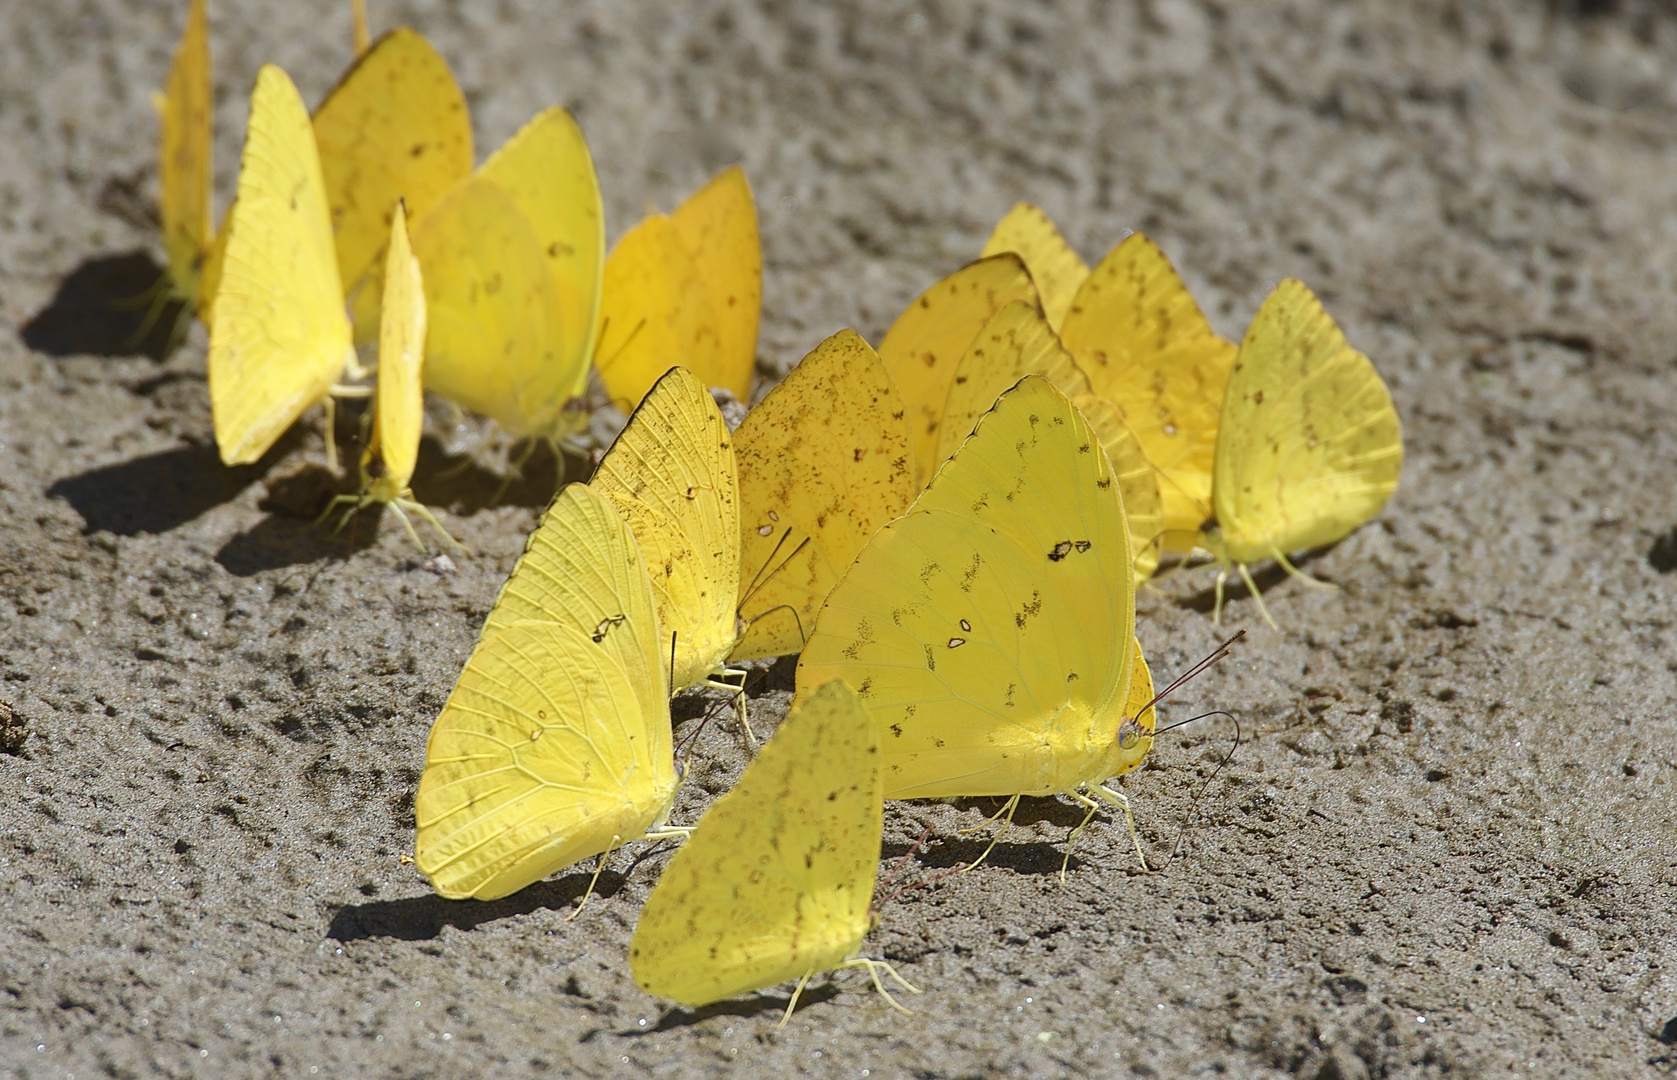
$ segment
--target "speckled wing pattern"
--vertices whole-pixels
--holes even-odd
[[[882,800],[877,732],[852,691],[836,680],[821,686],[796,706],[735,785],[712,805],[685,844],[677,851],[644,906],[630,946],[630,970],[642,989],[693,1007],[837,967],[856,952],[869,929],[869,909],[881,850]]]
[[[585,140],[573,116],[563,108],[551,107],[535,116],[484,163],[479,175],[501,186],[528,220],[546,265],[552,294],[554,339],[550,370],[523,370],[517,374],[533,388],[522,396],[527,417],[523,431],[557,436],[568,434],[566,405],[585,392],[599,314],[604,258],[604,213],[596,171]]]
[[[1036,289],[1022,260],[1010,253],[973,262],[924,291],[895,321],[879,345],[878,353],[895,382],[907,408],[916,464],[916,484],[923,488],[935,470],[940,429],[949,387],[957,365],[978,333],[995,313],[1013,299],[1037,303]]]
[[[1138,577],[1145,579],[1157,570],[1163,546],[1164,514],[1159,475],[1146,456],[1137,438],[1117,408],[1107,399],[1091,395],[1074,396],[1073,402],[1097,436],[1113,468],[1123,500]]]
[[[1089,273],[1088,265],[1066,241],[1049,217],[1039,208],[1027,202],[1019,202],[998,223],[982,249],[981,258],[1008,252],[1016,253],[1024,262],[1037,287],[1044,314],[1053,328],[1059,329],[1077,291]]]
[[[417,827],[416,862],[442,896],[490,899],[506,895],[561,868],[642,834],[666,815],[677,784],[657,624],[649,581],[632,534],[605,498],[585,486],[572,484],[556,497],[499,597],[472,656],[432,729],[415,805]]]
[[[1288,278],[1265,301],[1247,332],[1229,378],[1218,431],[1214,492],[1218,531],[1226,558],[1242,563],[1333,543],[1378,513],[1397,486],[1402,462],[1401,426],[1387,388],[1368,358],[1348,345],[1341,331],[1305,285]]]
[[[1210,489],[1220,403],[1235,345],[1213,333],[1206,318],[1161,250],[1146,236],[1132,233],[1098,264],[1078,291],[1062,326],[1062,339],[1089,378],[1094,393],[1114,403],[1135,435],[1148,459],[1159,472],[1165,522],[1165,550],[1187,551],[1210,512]]]
[[[393,499],[407,492],[416,466],[423,421],[423,390],[421,378],[426,336],[427,317],[420,266],[411,249],[404,209],[400,201],[396,207],[387,248],[379,344],[373,438],[367,450],[380,461],[379,475],[374,479],[383,496]]]
[[[384,35],[348,69],[314,114],[313,120],[336,242],[339,277],[354,302],[357,340],[374,340],[379,333],[380,272],[395,206],[400,199],[412,219],[423,215],[456,183],[471,174],[474,160],[473,139],[467,103],[446,62],[423,36],[403,26]]]
[[[742,167],[735,165],[722,170],[671,214],[671,221],[706,284],[706,292],[712,306],[718,343],[714,369],[692,368],[707,385],[728,388],[740,401],[749,401],[760,318],[762,282],[761,251],[757,217],[751,189]]]
[[[935,465],[940,465],[952,457],[999,396],[1028,374],[1039,374],[1069,397],[1087,396],[1091,391],[1087,379],[1034,303],[1015,299],[1002,307],[979,331],[954,369],[939,429]]]
[[[741,558],[739,615],[748,624],[732,655],[737,659],[798,653],[823,600],[876,530],[905,511],[916,495],[907,423],[902,400],[878,356],[858,334],[846,329],[824,341],[798,364],[749,414],[732,436],[740,482]]]
[[[739,638],[737,604],[740,558],[738,483],[733,447],[725,422],[703,382],[683,368],[672,368],[650,390],[600,464],[590,485],[608,498],[632,530],[648,568],[668,656],[668,635],[675,634],[672,692],[696,684],[721,667]]]
[[[828,599],[798,666],[800,689],[840,677],[855,690],[880,728],[887,798],[1066,792],[1133,768],[1145,751],[1116,747],[1134,668],[1134,570],[1116,480],[1097,439],[1070,401],[1041,376],[1030,376],[1005,394],[905,516],[879,530]]]
[[[1116,407],[1092,394],[1087,379],[1040,311],[1025,301],[1012,301],[1001,309],[981,330],[958,366],[948,394],[937,456],[939,463],[948,460],[971,433],[979,418],[993,406],[998,396],[1028,374],[1040,374],[1073,400],[1095,431],[1116,471],[1136,556],[1138,574],[1149,576],[1157,566],[1159,545],[1155,540],[1162,527],[1158,477]]]
[[[354,353],[339,280],[320,163],[307,112],[290,78],[276,66],[264,65],[257,77],[243,157],[210,339],[208,375],[215,432],[223,463],[230,465],[255,462],[308,407],[322,401]]]
[[[194,308],[204,299],[199,292],[201,265],[211,242],[212,123],[213,109],[209,39],[205,0],[192,0],[183,32],[172,61],[163,94],[157,99],[160,124],[158,165],[159,207],[170,294]]]
[[[477,174],[457,185],[413,225],[413,245],[422,265],[430,323],[425,362],[425,386],[453,401],[492,418],[513,436],[545,435],[542,419],[561,406],[574,377],[556,363],[560,331],[558,310],[552,302],[548,268],[529,219],[501,186]]]
[[[651,215],[622,235],[605,263],[595,363],[609,395],[621,408],[633,409],[662,374],[674,365],[707,372],[716,370],[720,339],[707,284],[672,220],[666,215]]]

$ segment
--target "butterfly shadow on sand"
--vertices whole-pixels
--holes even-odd
[[[708,1005],[691,1008],[675,1005],[666,1009],[655,1025],[627,1028],[616,1033],[619,1037],[632,1038],[694,1026],[716,1017],[747,1018],[765,1014],[784,1015],[791,995],[758,992],[749,996],[719,1001]],[[831,981],[806,986],[797,998],[798,1010],[833,999],[843,992],[843,987]]]
[[[594,875],[591,869],[537,882],[502,899],[492,901],[448,900],[434,893],[392,900],[376,900],[342,905],[335,911],[325,936],[341,943],[374,938],[418,941],[436,939],[446,926],[467,932],[484,924],[545,910],[570,915],[586,892]],[[627,877],[608,868],[592,886],[596,898],[610,898],[621,889]]]
[[[310,464],[267,483],[268,494],[259,505],[269,515],[249,529],[233,537],[216,553],[215,560],[235,576],[245,577],[266,570],[314,562],[333,557],[346,558],[377,543],[384,506],[375,503],[348,521],[340,532],[318,521],[334,496],[344,493],[344,481],[320,465]]]
[[[63,498],[83,518],[85,532],[107,531],[120,536],[166,533],[237,497],[244,489],[261,478],[300,442],[299,434],[294,431],[277,442],[256,464],[231,468],[223,466],[213,445],[189,444],[105,466],[54,481],[47,489],[48,498]]]
[[[1208,585],[1176,600],[1177,606],[1208,615],[1215,611],[1217,593],[1214,585]],[[1289,574],[1279,563],[1270,563],[1252,572],[1253,581],[1262,593],[1267,593],[1287,580]],[[1302,569],[1336,548],[1337,544],[1300,553],[1291,560],[1296,568]],[[1225,587],[1225,604],[1238,600],[1251,598],[1244,583],[1237,578],[1231,578]],[[1192,574],[1201,567],[1186,572]]]
[[[166,272],[146,253],[138,251],[87,259],[64,278],[53,299],[22,326],[21,337],[28,348],[53,356],[90,355],[117,357],[144,355],[156,361],[165,360],[177,341],[184,305],[175,299],[154,303]]]
[[[1074,852],[1067,864],[1063,839],[1084,820],[1086,811],[1054,797],[1022,797],[1012,816],[1012,828],[998,820],[961,834],[944,828],[936,842],[920,848],[915,858],[924,870],[936,873],[972,865],[982,859],[983,865],[999,867],[1029,876],[1060,875],[1062,865],[1074,869],[1080,861]],[[957,799],[955,809],[977,811],[987,819],[1003,807],[1006,800],[986,798]],[[882,847],[881,858],[889,863],[915,851],[915,845],[886,842]],[[1028,839],[1031,833],[1014,828],[1041,824],[1063,832],[1045,839]],[[998,838],[995,830],[1008,829]]]

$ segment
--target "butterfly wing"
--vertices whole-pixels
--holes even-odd
[[[877,873],[882,825],[882,799],[877,732],[852,691],[836,680],[819,688],[794,708],[732,789],[719,798],[669,863],[643,909],[630,946],[630,970],[642,989],[693,1007],[834,968],[852,955],[869,929],[869,907]]]
[[[584,393],[598,324],[604,251],[604,213],[594,164],[581,131],[570,112],[554,106],[537,115],[485,162],[479,174],[503,187],[530,222],[549,271],[557,334],[551,372],[525,371],[520,376],[553,396],[548,401],[532,397],[532,406],[547,429],[557,435],[566,404]]]
[[[1378,513],[1397,486],[1402,462],[1401,425],[1384,382],[1367,357],[1353,349],[1307,287],[1289,278],[1264,302],[1248,331],[1230,375],[1219,426],[1214,489],[1218,524],[1229,558],[1240,563],[1333,543]]]
[[[559,312],[551,301],[550,274],[530,221],[502,187],[480,175],[462,181],[415,223],[412,243],[422,266],[430,320],[425,367],[425,384],[441,395],[492,418],[513,436],[547,434],[542,421],[554,402],[564,402],[573,377],[556,363]]]
[[[353,353],[349,320],[345,314],[319,157],[306,110],[290,78],[276,66],[265,65],[258,74],[219,288],[216,294],[208,366],[214,428],[224,464],[254,463],[304,410],[323,399]]]
[[[380,272],[395,205],[401,199],[409,216],[417,219],[438,202],[453,185],[471,174],[475,157],[467,103],[446,62],[422,35],[404,26],[383,35],[346,72],[312,117],[336,241],[339,276],[354,301],[357,340],[373,340],[379,333]]]
[[[736,610],[740,559],[738,484],[733,448],[727,427],[703,382],[683,368],[673,368],[651,388],[599,465],[590,485],[609,499],[632,530],[651,575],[654,598],[665,635],[675,634],[673,691],[697,684],[721,665],[739,638]]]
[[[1010,253],[976,261],[933,285],[904,310],[884,336],[878,351],[907,406],[915,455],[917,484],[924,488],[937,465],[936,451],[949,387],[958,364],[975,337],[993,315],[1012,299],[1037,303],[1036,289],[1020,257]]]
[[[1121,413],[1109,400],[1091,395],[1073,397],[1074,403],[1096,434],[1112,465],[1124,503],[1126,520],[1129,528],[1137,575],[1144,579],[1151,576],[1157,568],[1164,540],[1164,512],[1159,476]]]
[[[697,372],[715,371],[720,343],[714,309],[705,280],[670,217],[652,214],[621,237],[606,260],[603,279],[600,324],[595,362],[611,400],[631,410],[673,364]]]
[[[416,801],[416,863],[445,897],[501,897],[580,859],[640,835],[667,812],[677,783],[650,585],[630,531],[602,497],[582,485],[570,485],[556,498],[496,605],[482,637],[432,730]],[[530,613],[544,615],[545,622],[521,618]]]
[[[1034,303],[1015,300],[1002,307],[981,329],[960,359],[950,383],[938,436],[935,466],[948,460],[971,433],[979,419],[994,405],[997,398],[1026,375],[1038,373],[1071,398],[1090,394],[1089,382]]]
[[[558,622],[595,638],[613,663],[629,677],[644,713],[654,714],[669,697],[666,666],[668,642],[659,631],[653,595],[639,546],[611,502],[585,484],[568,484],[560,491],[527,541],[526,548],[498,596],[480,634],[480,642],[490,641],[501,631],[521,621]]]
[[[1187,550],[1210,510],[1210,485],[1220,404],[1235,346],[1215,333],[1163,252],[1149,238],[1135,233],[1119,244],[1091,273],[1078,292],[1061,330],[1065,344],[1089,377],[1093,392],[1116,405],[1159,475],[1169,550]]]
[[[1059,329],[1078,289],[1089,273],[1089,268],[1042,210],[1030,203],[1020,201],[999,221],[982,250],[981,258],[1012,251],[1023,260],[1038,289],[1044,314],[1053,328]]]
[[[689,367],[708,385],[727,388],[741,401],[749,401],[761,309],[762,271],[758,223],[752,193],[743,170],[737,164],[721,171],[670,215],[670,219],[707,286],[706,291],[712,304],[718,343],[714,368]]]
[[[737,658],[784,655],[799,652],[821,602],[875,531],[905,511],[916,495],[904,404],[877,354],[852,330],[832,335],[808,355],[749,414],[732,436],[740,481],[741,561],[739,614],[748,624],[733,654]]]
[[[377,455],[382,471],[376,481],[392,499],[407,492],[416,465],[423,420],[423,391],[421,377],[426,337],[427,316],[420,265],[411,250],[404,207],[398,201],[387,247],[377,373],[374,437],[368,451]]]
[[[211,241],[211,158],[213,110],[209,37],[205,0],[192,0],[183,33],[173,58],[160,104],[159,179],[159,209],[171,294],[194,307],[198,305],[201,265]]]
[[[1043,378],[1031,375],[1005,394],[905,516],[879,530],[828,598],[798,665],[800,689],[840,677],[855,689],[880,728],[887,798],[1058,793],[1123,770],[1108,765],[1130,687],[1134,647],[1134,572],[1121,501],[1105,453],[1075,407]]]

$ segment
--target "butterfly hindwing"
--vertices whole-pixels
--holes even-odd
[[[740,478],[741,561],[739,614],[748,624],[733,656],[739,658],[798,653],[822,601],[875,531],[907,509],[915,494],[912,458],[903,403],[877,354],[852,330],[832,335],[803,359],[749,414],[732,436]]]
[[[214,428],[224,464],[254,463],[307,408],[323,400],[353,354],[349,322],[344,307],[320,162],[308,115],[290,78],[276,66],[262,67],[254,92],[236,199],[229,217],[227,248],[214,310],[208,365]]]
[[[1134,570],[1116,480],[1098,441],[1071,403],[1040,376],[1030,376],[1003,396],[908,513],[878,532],[825,603],[798,666],[799,689],[841,677],[854,688],[879,726],[888,798],[1056,792],[1134,767],[1113,748],[1130,689],[1134,650]]]
[[[636,537],[650,573],[655,600],[665,635],[675,635],[673,691],[694,685],[719,668],[739,638],[737,612],[740,558],[738,481],[730,432],[708,390],[696,376],[682,368],[671,368],[648,393],[598,467],[590,484],[610,500]]]
[[[1008,252],[1015,253],[1023,260],[1038,289],[1044,314],[1053,328],[1059,329],[1078,289],[1089,273],[1089,268],[1041,209],[1029,203],[1021,202],[1012,207],[994,228],[981,253],[981,258]]]
[[[212,125],[213,111],[209,35],[205,0],[192,0],[183,33],[173,58],[162,97],[158,100],[160,119],[158,171],[160,216],[170,294],[194,308],[201,302],[200,274],[211,240]]]
[[[692,369],[707,385],[726,388],[740,401],[749,401],[760,318],[762,282],[761,249],[754,199],[743,169],[736,164],[721,171],[669,216],[704,281],[713,312],[717,339],[716,363],[714,369]]]
[[[1061,329],[1065,344],[1089,378],[1093,392],[1113,403],[1138,439],[1147,458],[1159,472],[1168,548],[1186,551],[1210,509],[1210,487],[1220,404],[1235,345],[1216,335],[1184,284],[1159,247],[1142,234],[1131,234],[1094,268],[1078,291]]]
[[[882,797],[877,732],[852,691],[836,680],[817,689],[795,707],[735,785],[712,805],[685,844],[676,852],[644,906],[630,946],[631,971],[642,989],[693,1007],[837,967],[854,954],[869,929],[869,908],[880,856]]]
[[[641,835],[667,813],[678,780],[672,757],[670,724],[649,581],[628,528],[601,496],[582,485],[570,485],[556,498],[499,598],[477,646],[431,731],[416,802],[417,864],[444,897],[502,897],[569,864]]]
[[[1036,289],[1020,257],[1007,253],[971,263],[926,290],[900,314],[881,342],[878,353],[895,382],[907,408],[916,462],[916,482],[923,488],[936,468],[940,426],[955,368],[981,329],[995,313],[1013,299],[1037,304]]]
[[[1218,530],[1229,559],[1242,563],[1332,543],[1376,515],[1397,486],[1402,460],[1401,425],[1385,385],[1367,357],[1353,349],[1307,287],[1289,278],[1263,304],[1243,340],[1229,378],[1219,426],[1214,489]]]
[[[336,240],[339,276],[354,305],[358,340],[374,340],[379,332],[380,274],[395,205],[400,200],[411,218],[420,217],[473,168],[473,138],[465,99],[445,61],[421,34],[402,26],[386,34],[359,56],[316,110],[313,119]]]

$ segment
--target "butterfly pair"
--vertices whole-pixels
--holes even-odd
[[[1095,426],[1120,475],[1143,574],[1150,574],[1160,555],[1204,549],[1219,563],[1217,612],[1230,567],[1238,570],[1268,620],[1247,564],[1270,557],[1295,574],[1287,553],[1335,542],[1378,513],[1396,486],[1402,455],[1400,424],[1384,384],[1366,357],[1354,351],[1305,285],[1288,279],[1266,300],[1238,348],[1215,334],[1165,255],[1146,237],[1132,233],[1090,271],[1039,209],[1020,203],[998,225],[979,260],[934,286],[906,310],[881,343],[881,354],[903,388],[915,421],[917,469],[924,480],[997,390],[1028,371],[1042,374],[1071,395]]]

